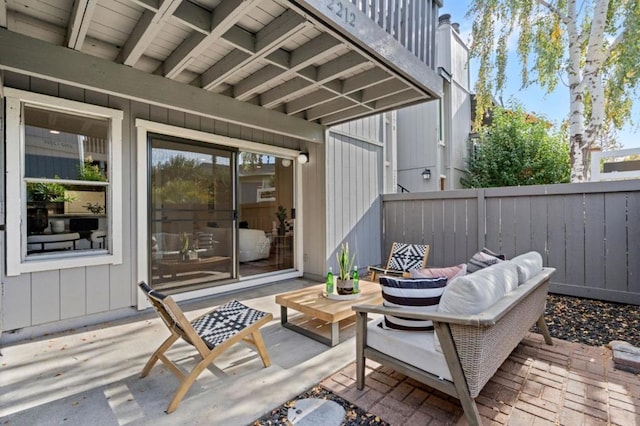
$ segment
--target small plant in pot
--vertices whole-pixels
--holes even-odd
[[[283,236],[286,234],[287,209],[281,205],[278,207],[278,211],[275,214],[279,222],[278,225],[277,231],[278,235]]]
[[[353,282],[350,275],[355,261],[355,253],[351,257],[348,243],[346,244],[342,244],[339,251],[336,256],[338,263],[338,275],[336,283],[336,290],[339,295],[347,295],[353,293]]]

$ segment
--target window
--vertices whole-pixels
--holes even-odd
[[[111,263],[121,263],[121,198],[120,164],[122,112],[105,108],[6,88],[7,173],[7,274],[14,275],[27,272]]]

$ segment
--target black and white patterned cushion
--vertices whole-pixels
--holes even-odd
[[[427,246],[415,244],[395,243],[392,251],[390,264],[387,269],[391,269],[403,271],[408,271],[422,268],[425,256]]]
[[[399,307],[420,312],[436,312],[441,297],[445,289],[447,282],[447,277],[417,279],[386,277],[384,276],[380,278],[380,283],[382,287],[383,305],[390,307]],[[428,331],[433,330],[433,323],[429,320],[422,320],[386,315],[381,324],[382,328],[390,329],[414,331]]]
[[[242,330],[263,318],[268,313],[250,308],[235,300],[233,300],[193,321],[192,325],[196,332],[203,340],[211,350]]]
[[[505,256],[502,254],[498,254],[484,247],[482,250],[474,254],[467,264],[467,274],[470,274],[505,260]]]

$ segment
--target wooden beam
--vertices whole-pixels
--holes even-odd
[[[7,15],[7,7],[6,0],[0,0],[0,27],[7,28],[8,24]]]
[[[140,58],[165,24],[166,24],[177,8],[180,4],[182,0],[163,0],[160,5],[157,11],[145,10],[141,18],[136,25],[128,40],[125,43],[121,50],[117,61],[129,66],[133,66]]]
[[[221,95],[205,91],[197,87],[171,80],[159,75],[149,74],[142,71],[103,59],[49,43],[0,28],[0,69],[8,70],[104,93],[215,119],[251,128],[320,143],[324,141],[324,127],[304,120]]]
[[[316,76],[315,83],[302,85],[300,81],[305,79],[297,78],[293,79],[282,85],[268,91],[261,95],[261,104],[266,107],[270,108],[288,100],[292,100],[304,93],[311,91],[325,83],[338,78],[342,75],[353,71],[361,67],[367,60],[359,54],[355,52],[350,52],[316,68]],[[295,80],[296,84],[292,84],[286,85]]]
[[[178,46],[165,61],[163,65],[163,72],[166,78],[174,78],[187,67],[192,60],[199,56],[224,34],[230,29],[261,0],[228,0],[219,4],[212,12],[211,27],[210,33],[205,36],[197,32],[193,33]]]
[[[285,107],[286,113],[292,115],[310,108],[324,103],[336,97],[335,93],[322,88],[312,93],[311,93],[287,103],[286,103]]]
[[[294,50],[290,55],[288,62],[291,65],[284,71],[274,66],[269,66],[262,69],[238,83],[234,88],[234,98],[241,100],[247,100],[257,93],[263,91],[275,76],[285,80],[290,78],[298,71],[310,66],[315,62],[325,57],[333,54],[337,51],[343,48],[342,44],[337,40],[327,34],[322,34]],[[267,59],[273,60],[272,54]]]
[[[395,79],[393,80],[387,81],[367,88],[363,90],[362,94],[362,98],[363,102],[369,102],[377,100],[402,91],[409,89],[408,85],[402,81]]]
[[[352,93],[394,78],[392,75],[379,68],[373,68],[362,73],[346,79],[343,82],[343,93]]]
[[[339,98],[334,100],[315,107],[309,109],[306,113],[306,118],[311,121],[317,120],[322,117],[350,109],[352,107],[358,104],[346,98]]]
[[[348,7],[348,20],[344,20],[344,13],[340,16],[329,9],[327,0],[283,0],[287,5],[300,13],[308,13],[308,19],[321,25],[329,28],[356,50],[366,52],[380,64],[392,70],[415,85],[428,96],[440,98],[443,96],[443,90],[442,81],[435,71],[426,64],[422,62],[382,28],[354,6],[345,3]]]
[[[255,50],[251,56],[243,52],[239,54],[234,51],[229,54],[202,74],[202,87],[208,91],[221,84],[228,78],[248,63],[265,56],[276,50],[291,36],[299,31],[307,25],[307,21],[295,12],[288,10],[275,19],[256,34],[255,41]]]
[[[97,0],[76,0],[73,5],[69,26],[68,26],[66,43],[67,47],[77,50],[81,50],[97,3]]]

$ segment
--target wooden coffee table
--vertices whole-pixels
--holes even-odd
[[[382,304],[381,286],[377,283],[361,280],[359,284],[361,293],[359,297],[349,300],[333,300],[323,296],[326,285],[322,284],[276,295],[275,302],[281,306],[281,323],[283,327],[293,330],[329,346],[336,346],[339,342],[339,322],[344,319],[355,317],[355,312],[350,308],[357,304]],[[305,317],[315,318],[331,324],[331,333],[329,339],[306,328],[301,327],[288,321],[288,308],[302,313]]]

